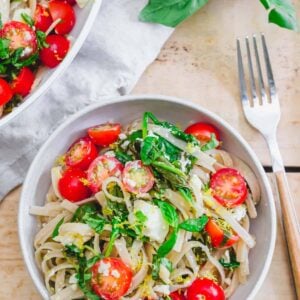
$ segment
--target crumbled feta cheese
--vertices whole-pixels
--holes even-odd
[[[116,278],[120,278],[120,273],[116,270],[112,270],[111,275]]]
[[[104,276],[109,276],[109,273],[111,266],[112,265],[108,262],[106,263],[102,261],[101,260],[98,268],[98,273],[103,275]]]
[[[126,141],[121,144],[121,148],[124,149],[126,149],[130,143],[130,141],[126,140],[128,141]]]
[[[134,203],[134,212],[141,211],[147,218],[144,224],[143,234],[148,237],[153,241],[158,241],[156,242],[162,243],[165,239],[167,235],[169,230],[169,226],[163,217],[160,209],[156,206],[145,201],[141,200],[136,200]],[[129,214],[129,221],[132,225],[136,221],[134,213]]]
[[[121,140],[125,140],[127,137],[124,133],[120,133],[119,136],[120,141]]]
[[[232,216],[235,220],[239,222],[240,221],[246,216],[246,206],[244,205],[240,205],[238,206],[237,206],[233,208],[229,209],[229,211],[232,215]]]

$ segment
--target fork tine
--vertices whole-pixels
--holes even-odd
[[[258,81],[260,93],[262,101],[262,105],[263,104],[267,103],[267,98],[265,90],[264,80],[263,79],[262,72],[259,55],[258,53],[258,49],[257,44],[256,37],[257,36],[253,35],[253,41],[254,49],[255,53],[256,61],[258,76]]]
[[[250,88],[253,104],[254,105],[258,105],[259,103],[256,91],[256,87],[255,83],[253,67],[251,55],[249,43],[249,40],[247,36],[246,38],[246,46],[247,52],[248,64],[250,76],[250,84],[251,90]]]
[[[243,64],[242,59],[240,43],[239,39],[237,39],[237,49],[238,67],[239,78],[240,88],[240,93],[243,106],[249,106],[249,102],[247,94],[247,90],[245,76]]]
[[[269,55],[268,50],[266,44],[265,38],[263,33],[261,33],[261,36],[263,49],[265,61],[267,73],[267,77],[269,85],[269,89],[271,101],[272,102],[277,100],[276,92],[276,88],[272,70]]]

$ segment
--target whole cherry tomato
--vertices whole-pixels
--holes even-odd
[[[9,84],[4,79],[0,78],[0,106],[4,105],[8,102],[10,101],[13,96],[13,93]]]
[[[76,202],[88,198],[91,194],[91,192],[84,182],[86,179],[86,173],[83,171],[79,169],[68,168],[62,175],[58,183],[58,188],[61,195],[66,199],[72,202]]]
[[[36,9],[34,16],[35,28],[44,32],[46,32],[50,26],[53,22],[53,20],[48,9],[48,8],[45,7],[39,4],[37,4]]]
[[[30,93],[35,77],[35,76],[31,70],[27,67],[23,67],[20,71],[17,77],[12,81],[11,86],[12,90],[14,94],[18,94],[24,97],[28,95]]]
[[[45,40],[45,42],[50,46],[45,48],[41,49],[40,54],[40,58],[44,65],[48,67],[53,68],[60,64],[61,62],[67,54],[70,46],[70,44],[69,40],[65,37],[61,35],[56,35],[52,34],[54,35],[48,35]]]
[[[105,147],[116,141],[117,141],[118,137],[121,132],[121,125],[117,123],[115,124],[109,123],[105,123],[107,124],[102,124],[92,127],[88,129],[88,134],[95,144]]]
[[[211,135],[214,134],[217,140],[220,141],[220,135],[218,130],[212,125],[207,123],[199,122],[194,124],[193,124],[186,128],[185,132],[193,135],[201,142],[207,142],[211,139]]]

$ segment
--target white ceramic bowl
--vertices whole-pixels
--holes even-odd
[[[13,119],[23,111],[27,108],[43,94],[44,94],[54,81],[57,78],[64,72],[71,63],[80,49],[88,34],[91,28],[101,6],[102,0],[90,0],[87,5],[83,8],[79,8],[77,5],[74,7],[76,15],[76,23],[73,29],[70,34],[72,37],[72,42],[70,50],[67,55],[61,63],[55,68],[51,69],[47,69],[44,73],[41,81],[35,90],[27,96],[24,100],[25,101],[10,113],[0,118],[0,129],[5,126]]]
[[[126,124],[142,116],[143,111],[152,111],[158,118],[168,120],[184,127],[199,120],[213,124],[220,130],[225,149],[241,158],[250,166],[257,176],[262,192],[262,198],[258,208],[258,217],[251,221],[251,232],[256,238],[257,244],[250,252],[250,275],[246,284],[239,286],[231,299],[236,300],[252,299],[257,292],[266,276],[271,262],[275,243],[276,231],[276,219],[274,201],[269,183],[260,162],[245,140],[228,124],[216,115],[198,106],[179,99],[162,96],[127,96],[114,99],[108,102],[91,106],[71,117],[54,132],[40,150],[32,163],[23,186],[20,203],[18,220],[19,224],[19,236],[24,259],[30,274],[38,290],[45,300],[49,297],[43,281],[43,278],[34,260],[33,240],[37,230],[36,218],[28,214],[31,205],[44,205],[45,196],[51,183],[50,178],[50,169],[57,156],[65,152],[70,144],[77,138],[83,135],[88,127],[109,121],[114,121]]]

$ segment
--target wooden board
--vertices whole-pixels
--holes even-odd
[[[258,1],[240,0],[211,0],[206,7],[179,27],[167,43],[157,59],[147,70],[132,93],[151,93],[171,95],[181,97],[199,104],[220,115],[234,127],[240,131],[254,149],[263,163],[270,164],[269,155],[262,137],[246,123],[241,110],[236,69],[235,38],[262,31],[266,34],[282,108],[282,118],[278,132],[280,146],[286,165],[300,166],[300,90],[299,86],[300,78],[300,35],[267,24],[267,17],[265,12]],[[0,206],[0,280],[0,300],[19,299],[34,300],[40,298],[25,268],[20,251],[17,228],[17,211],[20,188],[9,194]],[[269,274],[255,300],[262,300],[269,299],[276,300],[294,300],[295,296],[289,267],[289,263],[281,227],[279,222],[275,253]],[[288,175],[295,200],[300,198],[300,173]],[[300,202],[296,201],[297,211],[300,218]],[[296,2],[299,9],[300,3]]]

